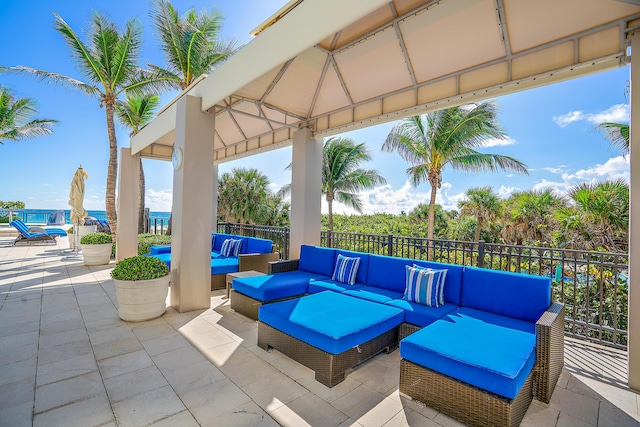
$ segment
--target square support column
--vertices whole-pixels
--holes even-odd
[[[212,210],[214,191],[213,185],[214,135],[214,116],[201,112],[201,98],[185,95],[177,103],[174,156],[172,240],[171,265],[171,306],[179,312],[210,308],[210,268]]]
[[[629,233],[629,267],[628,312],[628,383],[630,388],[640,391],[640,33],[636,33],[631,36],[632,49],[631,56],[631,94],[630,98],[631,110],[630,133],[630,196]]]
[[[212,227],[211,232],[217,232],[217,221],[218,199],[218,166],[216,163],[213,167],[213,179],[212,183],[213,187],[213,194],[212,213],[213,211],[212,220]]]
[[[118,179],[117,213],[116,262],[126,258],[134,256],[138,254],[138,220],[139,194],[140,154],[131,155],[131,148],[120,148],[120,161]]]
[[[320,245],[321,217],[322,178],[323,143],[321,139],[313,139],[310,129],[305,128],[293,133],[292,154],[291,214],[290,255],[291,259],[299,258],[301,244]]]

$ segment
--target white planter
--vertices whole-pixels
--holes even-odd
[[[166,311],[166,300],[168,293],[168,287],[170,279],[170,274],[160,278],[148,280],[136,281],[126,281],[113,279],[116,289],[116,296],[118,304],[119,317],[123,320],[128,321],[141,321],[150,320],[161,316]]]
[[[84,261],[84,265],[104,265],[109,263],[110,261],[112,250],[112,243],[106,243],[104,244],[86,244],[82,245],[82,253]]]
[[[70,245],[71,249],[76,249],[76,240],[72,240],[77,237],[77,242],[78,250],[82,250],[82,246],[79,242],[84,235],[92,233],[97,231],[97,225],[82,225],[80,226],[74,226],[74,234],[69,234]]]

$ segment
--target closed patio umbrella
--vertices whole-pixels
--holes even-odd
[[[78,226],[84,224],[85,217],[87,216],[87,211],[84,209],[83,204],[85,188],[85,179],[89,177],[81,165],[74,174],[70,187],[69,201],[68,202],[71,208],[70,218],[75,227],[74,234],[74,239],[76,239],[76,252],[79,245],[78,239],[79,231]]]

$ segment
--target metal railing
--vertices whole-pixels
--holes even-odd
[[[290,232],[288,227],[267,226],[251,224],[223,223],[217,223],[217,231],[222,233],[262,238],[267,239],[272,241],[276,252],[279,252],[281,259],[289,259],[289,241]]]

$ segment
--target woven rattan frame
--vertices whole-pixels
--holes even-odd
[[[241,254],[238,258],[239,262],[238,271],[248,271],[252,270],[264,273],[268,273],[269,263],[279,259],[279,253],[275,252],[262,254]],[[211,290],[226,289],[226,273],[222,274],[211,275]]]
[[[399,340],[401,340],[414,333],[422,329],[422,327],[407,323],[402,323],[399,328]]]
[[[503,427],[518,426],[525,414],[532,400],[532,381],[533,373],[529,375],[518,395],[513,399],[508,399],[480,389],[406,360],[402,359],[400,369],[400,392],[470,426]]]
[[[536,323],[536,362],[534,368],[534,394],[537,400],[548,403],[555,388],[564,364],[564,304],[560,303],[553,303],[545,312]]]
[[[273,348],[302,364],[315,371],[315,380],[331,388],[344,380],[346,371],[351,369],[382,351],[388,351],[398,346],[398,327],[394,328],[373,339],[339,354],[328,353],[305,342],[291,336],[262,322],[258,322],[258,346],[266,350]]]
[[[260,307],[264,304],[268,304],[296,298],[303,296],[302,294],[274,300],[266,301],[262,301],[254,299],[232,289],[230,290],[230,307],[237,312],[253,320],[258,320],[258,312]]]
[[[282,260],[274,262],[268,262],[268,269],[267,274],[274,274],[284,272],[297,270],[299,266],[299,262],[298,258],[293,260]]]

